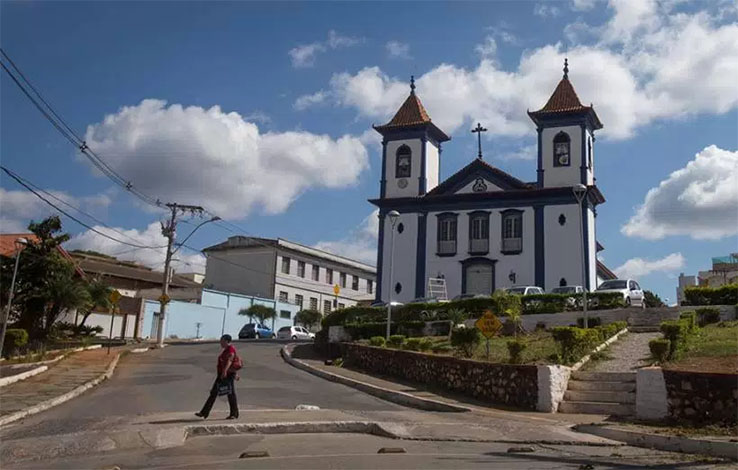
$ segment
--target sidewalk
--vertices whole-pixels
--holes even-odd
[[[5,386],[0,391],[2,398],[0,402],[0,420],[10,415],[35,406],[70,392],[105,373],[111,362],[122,350],[121,348],[113,348],[108,356],[106,348],[75,353],[54,365],[45,372],[22,381]]]
[[[662,337],[661,333],[635,333],[629,332],[623,337],[610,346],[609,353],[611,359],[591,363],[589,367],[585,366],[583,370],[598,372],[632,372],[640,368],[650,364],[650,358],[649,341],[653,339]]]

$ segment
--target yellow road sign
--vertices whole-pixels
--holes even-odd
[[[340,286],[337,284],[335,284],[333,288],[333,291],[336,296],[338,296],[340,292]]]
[[[160,302],[165,304],[169,303],[171,299],[170,298],[168,295],[164,294],[162,294],[158,299]]]
[[[484,336],[489,339],[497,335],[497,333],[501,330],[503,326],[499,319],[490,311],[486,311],[484,315],[475,322],[475,326],[479,329]]]
[[[122,296],[118,290],[114,290],[110,293],[109,298],[112,304],[117,304]]]

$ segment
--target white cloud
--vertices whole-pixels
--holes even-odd
[[[535,160],[537,157],[537,144],[532,144],[522,147],[521,147],[514,151],[503,154],[500,158],[504,160]]]
[[[622,233],[628,236],[655,240],[674,235],[686,235],[696,239],[715,239],[738,234],[738,151],[723,150],[711,144],[700,152],[683,168],[673,172],[656,187],[649,190],[642,205],[637,208],[635,213],[621,229]]]
[[[386,43],[385,47],[390,58],[407,59],[411,59],[410,52],[410,48],[409,44],[393,40]]]
[[[0,187],[0,225],[2,232],[27,232],[29,223],[33,220],[38,222],[51,215],[61,215],[53,208],[29,191],[23,190],[7,190]],[[91,196],[75,197],[63,191],[45,190],[54,197],[44,196],[60,208],[84,219],[75,211],[54,198],[58,198],[72,205],[96,216],[102,215],[110,204],[112,199],[106,194]]]
[[[299,96],[294,104],[294,108],[298,110],[303,110],[316,105],[323,103],[328,98],[328,94],[323,90],[321,90],[315,93],[306,95]]]
[[[684,266],[685,260],[681,253],[673,253],[660,259],[654,260],[647,260],[640,258],[633,258],[628,260],[622,265],[614,269],[619,278],[625,279],[632,278],[637,278],[645,276],[655,272],[663,272],[667,273],[679,270]]]
[[[572,9],[576,11],[580,11],[589,10],[593,8],[597,2],[597,0],[571,0],[571,5]]]
[[[483,58],[494,58],[496,54],[497,50],[497,44],[495,40],[492,36],[487,36],[484,42],[475,46],[475,51]]]
[[[560,13],[560,9],[556,6],[551,3],[553,2],[549,2],[545,3],[539,3],[535,4],[533,12],[535,15],[540,16],[545,18],[550,17],[557,17]]]
[[[102,226],[94,226],[94,228],[115,238],[128,240],[132,239],[145,246],[162,247],[154,249],[139,249],[131,248],[116,242],[89,230],[74,236],[64,245],[67,250],[91,250],[117,257],[118,259],[132,261],[162,272],[166,255],[166,248],[167,240],[161,233],[160,222],[152,222],[143,230],[118,228],[114,231]],[[201,254],[192,252],[182,248],[174,256],[172,265],[176,272],[204,272],[205,264],[205,257]],[[184,230],[185,226],[180,224],[180,230]]]
[[[376,265],[378,231],[379,227],[378,210],[374,210],[371,214],[364,219],[357,229],[353,230],[350,235],[339,240],[329,241],[321,241],[314,245],[316,248],[363,262],[372,265]]]
[[[435,123],[447,132],[452,133],[478,119],[491,130],[487,138],[498,135],[515,137],[534,134],[535,129],[525,112],[543,107],[560,78],[564,56],[569,58],[571,79],[584,104],[593,103],[605,126],[601,135],[611,139],[627,139],[653,121],[672,119],[703,113],[724,114],[738,106],[738,89],[733,82],[738,73],[738,23],[720,24],[705,12],[691,13],[670,13],[667,7],[656,8],[651,2],[613,2],[611,19],[599,27],[583,24],[570,28],[568,35],[577,42],[588,41],[567,49],[559,42],[524,51],[515,70],[508,71],[488,58],[482,58],[476,66],[466,67],[442,63],[417,78],[418,92]],[[362,69],[355,73],[337,73],[330,80],[329,98],[337,104],[356,109],[359,115],[377,122],[391,117],[408,93],[407,80],[392,78],[376,66]],[[593,34],[581,35],[589,27]]]
[[[299,45],[293,48],[288,51],[293,67],[298,68],[305,68],[314,66],[318,54],[326,52],[329,49],[337,49],[351,47],[363,41],[363,39],[341,35],[334,30],[330,30],[326,41],[320,41]]]
[[[85,138],[89,146],[105,158],[110,165],[136,184],[138,189],[166,201],[201,205],[226,218],[241,218],[256,209],[266,213],[281,213],[302,193],[312,188],[341,188],[354,184],[360,174],[368,165],[367,150],[357,137],[346,135],[336,139],[303,131],[271,132],[261,133],[257,125],[246,121],[236,112],[225,113],[217,105],[207,109],[195,106],[167,105],[165,101],[148,98],[137,105],[121,108],[117,113],[106,116],[102,122],[88,126]]]

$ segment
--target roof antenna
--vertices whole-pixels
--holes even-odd
[[[563,79],[568,79],[568,74],[569,70],[568,65],[568,58],[565,58],[564,67],[563,71],[564,71]]]
[[[411,95],[414,95],[416,86],[415,85],[414,75],[411,75],[410,85],[411,91]]]

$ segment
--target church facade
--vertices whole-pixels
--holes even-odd
[[[582,105],[568,77],[568,68],[565,64],[564,76],[543,108],[528,113],[537,129],[538,140],[537,181],[522,181],[483,160],[481,154],[465,167],[442,182],[440,175],[441,145],[451,139],[432,122],[416,93],[413,81],[410,94],[389,123],[374,127],[382,136],[382,175],[379,198],[369,201],[380,209],[376,300],[388,301],[390,289],[392,301],[407,302],[428,296],[429,278],[444,278],[449,299],[461,294],[490,294],[497,289],[515,286],[538,286],[547,291],[556,286],[581,285],[592,291],[597,285],[596,207],[605,201],[594,181],[594,132],[603,127],[592,106]],[[574,186],[580,187],[581,205],[575,195]],[[392,210],[400,213],[396,219],[387,216]],[[390,274],[390,252],[393,246],[392,267]],[[582,226],[585,240],[582,246]]]

